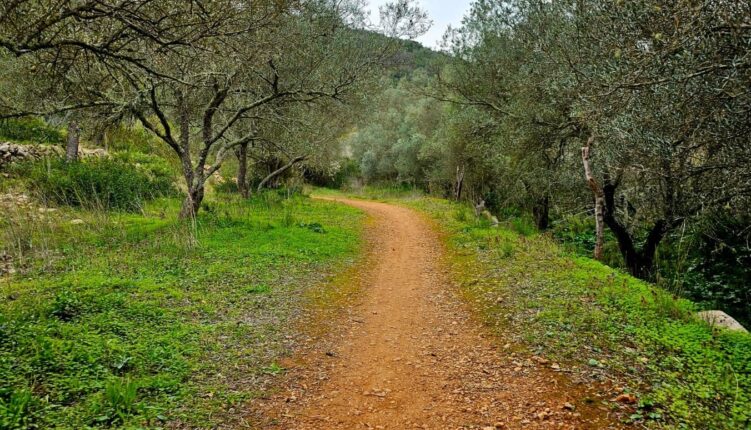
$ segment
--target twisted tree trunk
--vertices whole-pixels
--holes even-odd
[[[549,196],[546,195],[538,200],[533,206],[532,210],[536,225],[539,231],[543,231],[547,230],[549,226],[549,219],[550,201]]]

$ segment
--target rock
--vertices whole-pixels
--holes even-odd
[[[64,151],[62,147],[55,145],[27,144],[20,145],[12,142],[0,142],[0,166],[6,164],[27,160],[40,159],[47,157],[59,157],[63,155]],[[108,157],[108,152],[101,148],[93,149],[80,148],[79,153],[82,158],[93,157]]]
[[[70,221],[70,224],[77,225],[85,224],[83,223],[85,222],[81,219],[74,219]]]
[[[702,311],[697,313],[697,316],[712,326],[726,328],[734,331],[749,332],[739,322],[724,312],[719,310],[710,310],[708,311]]]

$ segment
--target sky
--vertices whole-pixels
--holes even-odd
[[[433,25],[427,33],[415,40],[430,48],[437,48],[448,25],[455,27],[459,25],[464,14],[468,11],[471,0],[417,0],[421,7],[428,12]],[[370,16],[373,21],[378,21],[378,6],[388,2],[388,0],[368,0],[368,8],[371,12]]]

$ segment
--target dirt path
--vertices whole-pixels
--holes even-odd
[[[364,297],[349,318],[343,318],[340,335],[325,346],[313,347],[290,372],[285,390],[272,401],[264,413],[270,421],[263,428],[288,429],[392,429],[609,428],[611,424],[601,406],[586,404],[583,389],[567,382],[558,374],[524,357],[505,352],[503,346],[480,326],[457,297],[441,264],[442,248],[436,233],[423,217],[408,209],[383,203],[339,199],[344,203],[360,208],[374,219],[370,234],[370,272],[364,275]]]

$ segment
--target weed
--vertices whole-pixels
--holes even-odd
[[[263,371],[268,374],[273,375],[277,375],[283,373],[285,369],[276,363],[271,363],[271,364],[263,368]]]
[[[509,221],[512,230],[517,233],[523,236],[529,236],[533,235],[537,231],[535,226],[532,220],[527,217],[512,217]]]
[[[268,293],[272,290],[271,289],[268,285],[262,284],[258,285],[253,285],[246,288],[245,287],[245,292],[252,294],[261,294]]]
[[[71,164],[59,159],[25,163],[16,167],[16,173],[27,178],[29,186],[41,200],[50,204],[66,205],[91,209],[112,209],[136,212],[143,210],[144,202],[156,198],[175,194],[172,177],[167,167],[153,157],[144,155],[118,156],[113,159],[88,159]]]
[[[56,294],[51,305],[50,314],[53,316],[58,318],[63,321],[70,321],[84,312],[84,306],[79,296],[75,292],[65,289]]]
[[[125,423],[129,417],[137,412],[138,383],[128,378],[118,378],[106,382],[104,388],[101,403],[95,406],[96,412],[96,416],[93,420],[97,423],[105,423],[111,425]]]
[[[51,144],[60,144],[64,142],[65,138],[65,134],[59,129],[46,123],[45,121],[39,118],[24,118],[20,119],[6,119],[0,120],[0,138],[23,142]]]
[[[472,217],[469,210],[465,207],[460,207],[453,212],[454,219],[459,222],[468,222]]]
[[[24,389],[14,389],[7,387],[0,389],[0,428],[11,430],[28,429],[33,422],[35,413],[34,408],[36,406],[31,391]]]
[[[322,234],[326,232],[322,225],[321,224],[317,222],[312,222],[314,223],[300,223],[299,226],[303,228],[305,228],[315,233],[317,233]]]
[[[293,209],[289,206],[285,206],[283,219],[282,220],[282,226],[287,228],[292,226],[295,225],[296,221],[294,216]]]

